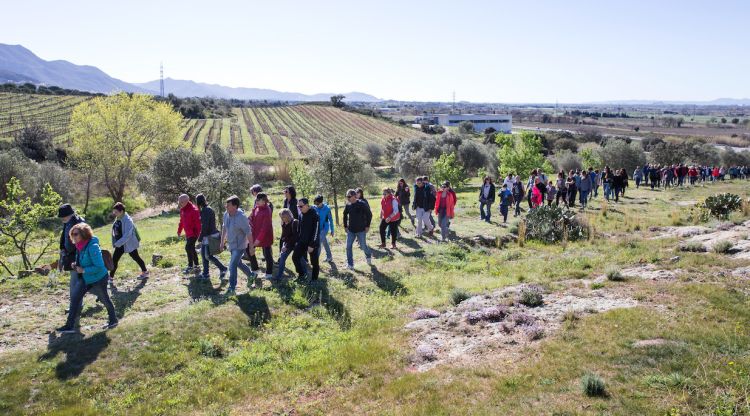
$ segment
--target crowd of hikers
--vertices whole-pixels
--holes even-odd
[[[299,280],[318,280],[320,251],[325,251],[325,262],[333,262],[329,239],[335,236],[332,212],[320,194],[312,200],[297,198],[295,186],[286,186],[283,192],[284,198],[278,213],[281,229],[278,245],[279,255],[274,259],[273,205],[259,184],[250,189],[253,205],[243,210],[240,198],[235,195],[226,198],[221,228],[217,226],[216,213],[203,194],[196,195],[194,204],[186,193],[178,196],[179,218],[177,237],[184,235],[187,260],[186,275],[195,274],[203,281],[210,281],[210,264],[218,268],[220,281],[228,280],[227,297],[236,294],[238,269],[244,273],[253,289],[261,283],[261,273],[268,280],[283,279],[289,256]],[[116,328],[118,321],[107,287],[113,287],[118,264],[125,253],[140,267],[139,279],[149,279],[149,272],[138,252],[140,235],[124,204],[117,202],[112,209],[111,245],[114,251],[103,250],[91,227],[66,203],[57,212],[63,223],[59,246],[60,250],[59,269],[70,272],[70,300],[66,324],[56,330],[62,333],[75,333],[85,294],[91,291],[106,308],[109,319],[104,329]],[[548,176],[540,169],[532,170],[526,182],[517,174],[507,174],[498,190],[490,176],[485,177],[479,191],[480,220],[491,223],[492,205],[499,198],[499,211],[505,224],[512,209],[515,217],[521,215],[521,203],[526,200],[530,211],[545,204],[585,209],[591,199],[598,197],[600,187],[605,199],[618,201],[630,183],[626,169],[611,169],[605,166],[602,170],[590,168],[558,172],[556,176]],[[427,176],[420,176],[410,186],[404,178],[398,181],[395,189],[383,188],[380,202],[379,247],[384,250],[389,237],[391,249],[396,249],[403,219],[408,218],[415,230],[415,237],[433,236],[438,228],[441,243],[448,241],[458,197],[447,180],[436,187]],[[664,166],[647,164],[634,170],[632,177],[636,187],[643,185],[655,188],[693,185],[699,182],[723,181],[724,177],[750,179],[750,167]],[[343,212],[343,225],[346,236],[346,269],[354,270],[353,246],[356,239],[368,265],[372,263],[372,253],[366,242],[373,218],[372,209],[361,188],[346,191],[346,205]],[[225,250],[230,253],[227,266],[215,256]],[[265,268],[262,272],[256,253],[262,253]],[[200,260],[196,246],[200,242]]]

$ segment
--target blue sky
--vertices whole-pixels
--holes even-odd
[[[0,43],[22,44],[44,59],[62,59],[96,66],[109,74],[129,82],[142,82],[158,78],[159,61],[164,61],[165,76],[226,85],[265,88],[306,93],[364,91],[384,99],[449,101],[455,89],[457,100],[481,102],[582,102],[618,99],[707,100],[721,97],[750,98],[750,1],[467,1],[292,1],[288,0],[260,1],[32,1],[4,3]]]

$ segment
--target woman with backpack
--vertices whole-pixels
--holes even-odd
[[[108,274],[97,237],[93,236],[93,231],[89,225],[84,223],[78,223],[71,228],[69,235],[76,247],[77,255],[73,266],[83,281],[83,284],[78,285],[71,298],[69,311],[66,324],[55,331],[65,334],[77,332],[75,325],[76,320],[80,312],[81,301],[85,294],[89,292],[96,295],[100,302],[104,304],[108,314],[108,323],[101,328],[106,330],[114,328],[119,325],[114,306],[109,296],[107,288],[107,278]]]
[[[110,286],[114,286],[114,276],[117,269],[120,258],[126,253],[137,263],[140,268],[141,272],[137,279],[145,280],[149,277],[149,273],[146,267],[145,263],[139,255],[138,251],[140,239],[137,229],[129,214],[125,210],[125,205],[121,202],[117,202],[113,207],[112,214],[115,218],[112,228],[112,244],[114,248],[114,252],[112,256],[113,266],[109,273],[109,282]]]

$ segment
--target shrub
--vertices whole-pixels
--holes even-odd
[[[220,358],[226,355],[226,349],[222,340],[216,337],[211,337],[209,338],[202,338],[197,341],[195,346],[198,350],[199,354],[207,357],[214,358]]]
[[[705,222],[710,215],[720,220],[726,220],[732,212],[740,210],[742,206],[742,200],[740,196],[730,193],[723,193],[710,196],[702,203],[699,206],[702,212],[702,218]]]
[[[624,140],[614,139],[610,139],[603,147],[600,153],[603,163],[615,169],[625,168],[627,172],[632,172],[636,167],[645,165],[646,160],[646,156],[640,144],[635,142],[627,144]]]
[[[157,266],[157,267],[162,268],[170,268],[175,266],[174,261],[168,258],[163,258],[158,261]]]
[[[707,251],[705,246],[701,243],[697,242],[689,242],[679,246],[679,250],[681,251],[688,252],[705,252]]]
[[[532,325],[524,327],[524,333],[528,340],[532,341],[540,339],[544,337],[544,332],[543,328],[537,325]]]
[[[464,289],[458,288],[456,288],[452,290],[450,295],[452,304],[457,306],[458,305],[465,300],[468,299],[472,296],[469,292]]]
[[[717,242],[713,245],[712,249],[715,253],[722,254],[727,254],[730,252],[734,245],[732,242],[725,240]]]
[[[563,236],[567,231],[567,240],[573,241],[586,238],[588,234],[588,228],[583,225],[576,217],[576,213],[573,211],[561,206],[541,206],[530,211],[526,218],[526,227],[525,238],[537,240],[547,243],[553,243],[563,240]]]
[[[413,314],[413,318],[416,320],[429,319],[436,318],[440,316],[440,312],[435,310],[429,309],[419,309]]]
[[[592,397],[601,397],[606,396],[606,387],[604,381],[598,376],[594,374],[590,373],[583,376],[581,382],[583,391],[587,396]]]
[[[606,270],[606,276],[608,280],[613,281],[624,281],[625,279],[620,270],[615,267],[611,267]]]
[[[24,127],[16,136],[14,142],[17,148],[22,151],[26,157],[37,162],[42,162],[48,160],[54,160],[56,157],[53,144],[53,136],[45,128],[38,124],[32,124]]]
[[[518,295],[518,302],[523,305],[530,307],[535,307],[543,305],[543,291],[541,287],[534,285],[526,285],[522,287]]]
[[[379,166],[384,153],[384,147],[376,143],[371,143],[366,144],[364,148],[365,156],[366,154],[367,159],[372,166]]]
[[[454,189],[462,186],[468,178],[466,171],[461,163],[458,162],[455,154],[451,153],[452,154],[444,154],[440,156],[433,166],[433,173],[436,183],[441,183],[444,181],[449,181]]]
[[[597,290],[605,287],[605,285],[603,283],[599,282],[595,282],[590,285],[590,289],[593,290]]]
[[[521,312],[517,312],[510,315],[508,319],[512,322],[517,326],[528,326],[532,325],[537,321],[534,317],[528,314]]]

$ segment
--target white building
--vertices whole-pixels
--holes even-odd
[[[480,133],[484,132],[486,128],[493,127],[497,132],[511,133],[512,125],[512,116],[508,114],[437,114],[434,119],[438,125],[457,127],[464,121],[469,121],[473,123],[475,131]]]

